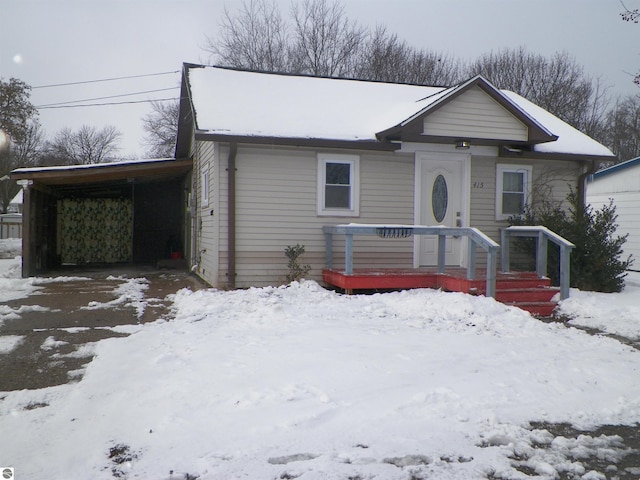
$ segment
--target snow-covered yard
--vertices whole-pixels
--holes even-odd
[[[338,295],[310,281],[283,287],[236,291],[182,290],[173,296],[175,319],[130,327],[131,336],[100,341],[81,382],[32,391],[0,392],[0,467],[13,467],[17,479],[67,478],[214,479],[464,479],[581,478],[587,480],[610,478],[625,452],[618,437],[584,435],[575,439],[555,437],[542,427],[532,428],[529,422],[568,423],[585,430],[606,424],[633,425],[640,421],[640,351],[615,340],[556,323],[542,323],[524,312],[486,298],[428,290],[359,296]],[[640,277],[634,274],[623,294],[597,294],[574,291],[560,308],[575,323],[640,340]],[[0,260],[2,293],[30,295],[35,282],[20,279],[16,260]],[[607,473],[590,470],[584,459],[597,454],[610,466]],[[7,355],[20,339],[0,337],[0,355]]]

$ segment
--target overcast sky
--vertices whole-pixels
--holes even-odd
[[[38,107],[69,101],[93,99],[82,103],[119,103],[178,97],[179,71],[183,62],[209,63],[208,55],[202,48],[207,36],[216,37],[225,5],[232,13],[241,3],[237,0],[0,0],[0,77],[21,79],[33,87],[31,101]],[[619,14],[623,8],[619,0],[344,0],[347,16],[365,26],[383,25],[413,46],[447,54],[467,61],[491,51],[525,45],[529,51],[547,56],[566,50],[591,75],[604,77],[614,96],[640,93],[632,82],[632,74],[640,69],[640,25],[623,22]],[[141,118],[152,110],[147,102],[115,105],[68,108],[40,108],[40,121],[49,137],[65,126],[76,129],[85,124],[99,127],[114,125],[124,134],[121,154],[143,156]],[[140,77],[85,84],[50,86],[120,77]],[[640,0],[624,0],[627,8],[640,8]],[[276,0],[286,14],[292,0]],[[102,98],[139,92],[148,92],[126,97]]]

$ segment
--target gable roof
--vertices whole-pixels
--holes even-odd
[[[488,81],[481,76],[477,76],[452,88],[443,89],[438,95],[434,95],[422,109],[392,128],[378,134],[379,138],[399,132],[408,127],[421,125],[424,118],[457,98],[474,87],[478,87],[516,119],[527,127],[529,132],[528,143],[532,144],[553,141],[557,140],[557,136],[552,133],[504,94],[491,85]]]
[[[238,140],[263,143],[296,144],[310,144],[314,142],[338,142],[382,148],[398,149],[397,141],[401,140],[438,142],[443,138],[429,138],[420,134],[423,120],[472,89],[479,88],[517,121],[525,125],[528,131],[528,139],[519,143],[530,147],[532,152],[603,157],[611,157],[612,153],[605,147],[544,110],[512,92],[499,90],[479,76],[451,88],[259,72],[211,66],[185,65],[183,73],[182,111],[181,118],[190,121],[192,113],[194,133],[197,139]],[[186,154],[181,147],[189,127],[182,125],[179,129],[177,153]],[[508,144],[512,143],[499,139],[483,139],[485,144]]]

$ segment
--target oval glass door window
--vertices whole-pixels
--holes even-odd
[[[446,181],[443,175],[438,175],[434,181],[432,193],[432,209],[435,220],[439,223],[443,221],[446,215],[448,204],[448,190]]]

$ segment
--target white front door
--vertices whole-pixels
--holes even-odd
[[[468,171],[469,155],[416,152],[416,223],[427,226],[443,225],[450,227],[460,227],[468,225],[467,215],[468,205]],[[419,236],[415,239],[417,266],[430,266],[437,265],[437,254],[438,238],[434,236]],[[462,238],[456,238],[448,237],[446,241],[446,254],[445,259],[446,265],[455,266],[463,266],[465,262],[465,251],[466,241]]]

